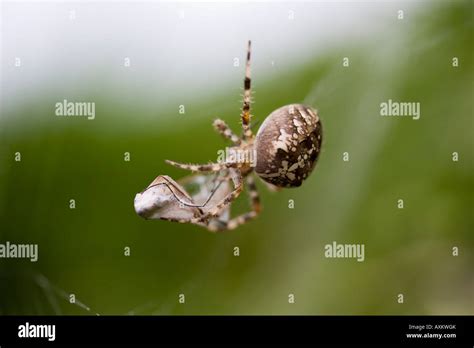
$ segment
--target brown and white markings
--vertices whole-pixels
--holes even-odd
[[[259,177],[271,188],[299,187],[313,170],[321,150],[322,138],[322,127],[317,110],[301,104],[293,104],[281,107],[269,114],[254,137],[251,128],[251,88],[250,67],[251,45],[249,40],[245,72],[243,105],[241,113],[242,135],[238,137],[223,120],[218,119],[213,122],[214,129],[232,143],[232,150],[243,153],[254,152],[256,156],[256,162],[226,160],[218,163],[200,164],[185,164],[167,160],[170,165],[197,173],[183,178],[177,182],[165,175],[160,175],[143,191],[136,195],[134,203],[136,213],[146,219],[159,219],[194,224],[205,227],[211,231],[231,230],[258,216],[261,210],[260,199],[254,179],[254,173]],[[250,211],[231,219],[230,209],[231,205],[244,189],[246,188],[250,201]],[[197,188],[194,193],[189,193],[192,186]]]

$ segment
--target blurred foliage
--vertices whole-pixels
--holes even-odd
[[[218,114],[236,130],[239,126],[239,85],[205,101],[186,105],[186,115],[179,115],[174,105],[154,105],[152,99],[144,111],[131,100],[115,102],[111,86],[102,86],[103,94],[90,97],[99,106],[96,120],[54,118],[51,108],[58,96],[20,104],[7,118],[16,122],[2,126],[0,156],[0,242],[39,243],[39,262],[0,259],[0,313],[5,314],[89,314],[88,310],[69,304],[56,289],[42,287],[41,274],[56,287],[72,293],[99,314],[473,314],[473,138],[472,1],[442,4],[400,24],[394,18],[394,32],[374,33],[373,39],[324,52],[308,63],[259,81],[255,70],[255,119],[259,121],[279,106],[302,101],[319,108],[324,128],[323,152],[315,171],[301,188],[270,193],[260,184],[264,212],[257,220],[228,233],[213,234],[194,226],[160,221],[144,221],[133,210],[133,196],[149,184],[159,173],[178,178],[186,173],[165,165],[164,158],[188,162],[207,162],[216,159],[216,151],[224,146],[221,138],[211,129],[211,122]],[[421,119],[379,116],[379,104],[388,100],[421,102]],[[365,243],[366,261],[324,258],[325,243]],[[158,117],[134,123],[133,113],[155,111]],[[177,304],[178,293],[186,294],[186,305]],[[342,68],[343,56],[350,56],[350,67]],[[395,301],[400,292],[406,297],[403,306]],[[460,67],[452,68],[452,56],[459,57]],[[295,293],[296,304],[288,304],[288,293]],[[159,122],[159,116],[175,115],[171,121]],[[22,152],[22,162],[12,161],[16,151]],[[342,152],[350,152],[350,162],[342,162]],[[452,246],[460,247],[460,256],[452,257]],[[78,203],[75,210],[68,209],[71,197]],[[233,257],[233,246],[240,246],[240,257]],[[405,209],[397,209],[398,198],[405,200]],[[124,246],[131,247],[131,257],[123,256]],[[131,162],[124,162],[123,153],[131,152]],[[459,152],[459,162],[451,161],[453,151]],[[295,200],[295,209],[288,209],[288,199]]]

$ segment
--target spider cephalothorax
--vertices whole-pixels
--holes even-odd
[[[261,210],[259,197],[254,180],[253,171],[272,188],[299,187],[313,170],[321,149],[322,137],[322,128],[317,111],[310,107],[300,104],[293,104],[281,107],[270,114],[260,127],[255,138],[250,127],[250,103],[251,97],[250,60],[250,40],[248,46],[244,87],[244,98],[241,116],[243,132],[241,137],[234,134],[224,121],[218,119],[212,124],[216,130],[233,144],[229,152],[234,155],[217,163],[203,164],[184,164],[171,161],[166,162],[176,167],[199,173],[215,173],[215,175],[194,174],[176,182],[168,176],[160,175],[143,191],[136,195],[134,203],[137,214],[147,219],[160,219],[200,225],[212,231],[231,230],[257,216]],[[230,219],[230,204],[243,192],[244,183],[248,190],[252,210]],[[189,192],[193,185],[195,193]]]

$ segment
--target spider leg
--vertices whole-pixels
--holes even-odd
[[[216,231],[232,230],[245,223],[257,217],[261,211],[261,207],[259,194],[253,177],[250,174],[246,179],[246,185],[248,190],[249,198],[250,196],[251,211],[242,214],[235,217],[228,221],[219,221],[221,226],[211,226],[214,228],[218,227],[219,228],[212,231]]]
[[[250,113],[251,95],[251,86],[250,67],[251,45],[251,40],[248,43],[248,49],[247,54],[245,74],[244,85],[244,91],[243,104],[241,116],[243,131],[243,135],[244,139],[252,137],[252,132],[250,126],[250,121],[251,117]]]
[[[213,123],[213,125],[216,131],[220,133],[224,138],[228,139],[235,145],[239,145],[241,144],[241,140],[230,128],[224,121],[220,119],[216,119]]]
[[[220,163],[198,164],[184,164],[169,160],[165,160],[166,163],[178,168],[186,170],[189,170],[193,172],[217,172],[221,170],[225,169],[229,166],[228,165],[224,163]]]
[[[182,223],[189,223],[206,228],[210,231],[216,231],[221,230],[225,227],[230,215],[230,205],[223,207],[219,211],[218,213],[213,213],[213,216],[209,216],[208,212],[215,208],[219,202],[229,195],[230,191],[230,185],[229,181],[232,179],[228,169],[227,171],[218,172],[212,181],[213,188],[204,186],[201,187],[201,190],[198,195],[192,195],[192,204],[186,203],[180,205],[180,208],[186,210],[194,207],[199,209],[199,213],[195,214],[193,218],[188,217],[179,219],[168,219],[166,220]],[[191,178],[183,178],[180,183],[186,182],[190,183],[194,181],[202,184],[199,179],[202,175],[198,175]],[[201,204],[197,204],[196,200],[202,201],[203,196],[208,198]]]
[[[197,218],[192,220],[191,223],[198,223],[203,222],[208,223],[211,218],[219,216],[222,212],[225,209],[240,195],[243,189],[243,185],[242,176],[239,170],[231,169],[232,180],[234,187],[234,189],[219,201],[215,205],[213,208],[209,209],[206,213],[201,216]]]
[[[249,197],[250,195],[250,201],[252,210],[256,212],[257,216],[261,211],[260,196],[253,176],[249,175],[246,179],[246,181]]]

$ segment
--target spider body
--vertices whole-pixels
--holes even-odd
[[[160,219],[194,224],[205,227],[211,231],[231,230],[258,216],[261,210],[260,200],[255,182],[253,173],[260,177],[271,189],[300,186],[313,170],[321,149],[322,137],[322,128],[317,111],[308,106],[297,104],[284,106],[272,112],[265,120],[259,129],[255,138],[250,127],[251,116],[250,112],[251,90],[250,67],[250,42],[249,40],[245,73],[243,106],[241,111],[242,129],[242,136],[237,136],[220,118],[214,121],[213,126],[223,137],[232,142],[230,149],[231,157],[216,163],[202,164],[185,164],[167,160],[170,165],[197,173],[177,181],[161,174],[143,191],[136,195],[134,203],[137,214],[147,219]],[[247,188],[251,210],[234,218],[229,215],[232,202],[243,192],[244,186]],[[197,184],[198,192],[189,195],[186,185]],[[206,173],[216,173],[215,178],[211,181]]]
[[[257,163],[255,171],[260,178],[278,187],[299,187],[314,168],[317,159],[321,148],[322,136],[322,128],[317,111],[307,106],[300,104],[284,106],[274,111],[267,117],[257,133],[255,144],[257,156]]]

